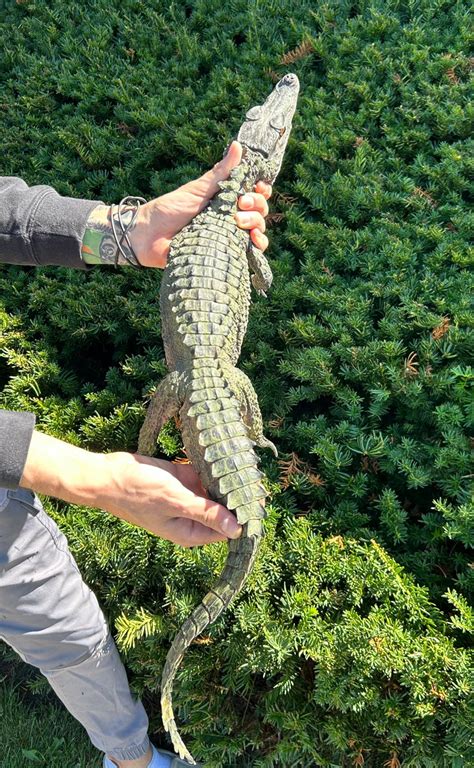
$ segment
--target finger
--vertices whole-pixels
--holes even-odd
[[[232,141],[226,155],[219,162],[215,164],[211,172],[213,173],[217,181],[221,181],[227,179],[230,173],[230,171],[240,163],[242,156],[242,145],[237,141]]]
[[[200,496],[209,497],[199,477],[192,464],[184,464],[171,462],[175,476],[188,490]]]
[[[215,164],[213,168],[200,177],[200,193],[209,198],[213,197],[219,190],[218,182],[227,179],[232,169],[240,163],[242,155],[242,145],[238,142],[233,140],[226,155],[222,160]]]
[[[226,507],[210,499],[195,495],[190,494],[190,498],[188,503],[182,505],[182,511],[181,516],[191,520],[213,530],[230,538],[239,538],[242,529],[235,517]]]
[[[254,245],[262,251],[265,251],[268,246],[269,242],[267,236],[262,233],[258,228],[250,230],[250,237]]]
[[[161,469],[167,472],[187,490],[197,497],[210,498],[197,473],[191,464],[182,464],[178,462],[155,459],[152,462]],[[146,460],[142,463],[151,463],[151,461],[146,461],[147,457],[142,457]]]
[[[230,538],[237,538],[240,534],[242,528],[238,524],[234,515],[224,506],[215,501],[210,499],[197,473],[191,464],[183,464],[170,462],[163,460],[155,460],[164,471],[168,472],[173,479],[168,485],[169,499],[173,497],[174,490],[174,498],[180,509],[179,518],[194,520]]]
[[[238,204],[239,208],[247,210],[255,210],[262,214],[264,217],[268,215],[269,209],[265,198],[263,194],[253,193],[247,193],[238,198]]]
[[[196,495],[205,498],[210,498],[210,497],[203,485],[201,481],[197,475],[193,477],[178,477],[183,486]]]
[[[263,181],[258,181],[255,187],[255,191],[262,194],[267,201],[270,197],[272,193],[272,185],[269,184]]]
[[[257,228],[264,232],[266,228],[265,221],[262,215],[255,211],[247,212],[237,212],[234,217],[237,224],[240,228],[245,229],[250,229]]]
[[[180,518],[170,521],[170,527],[167,533],[168,538],[181,546],[186,547],[202,546],[208,544],[220,541],[228,541],[226,536],[210,529],[203,525],[195,521]]]
[[[198,496],[209,499],[211,498],[209,494],[203,485],[200,479],[198,477],[193,485],[188,486],[190,490]]]

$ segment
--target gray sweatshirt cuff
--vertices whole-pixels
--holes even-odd
[[[88,218],[93,209],[103,203],[99,201],[85,200],[60,196],[52,187],[45,185],[28,186],[23,180],[17,177],[0,177],[0,262],[33,266],[44,265],[59,265],[87,270],[93,267],[84,262],[81,255],[83,239]]]
[[[18,488],[23,472],[36,420],[35,414],[27,412],[16,412],[3,409],[0,413],[0,487],[12,489]]]
[[[77,200],[72,197],[62,197],[50,187],[46,187],[41,195],[39,195],[31,214],[27,233],[31,250],[36,264],[54,264],[65,267],[74,267],[78,269],[91,269],[81,258],[81,248],[87,221],[91,212],[100,203],[87,200]]]
[[[81,257],[82,242],[84,235],[86,223],[91,212],[100,203],[61,196],[51,188],[46,188],[31,215],[29,227],[31,249],[35,260],[37,264],[66,266],[83,269],[92,268],[84,262]]]

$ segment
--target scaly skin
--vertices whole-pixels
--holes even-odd
[[[183,441],[187,455],[211,497],[234,512],[243,529],[240,538],[231,541],[224,569],[217,583],[183,624],[173,642],[166,659],[161,684],[161,701],[163,722],[177,753],[192,764],[196,764],[180,737],[174,719],[172,705],[172,684],[185,651],[196,637],[225,609],[240,590],[252,569],[263,533],[265,491],[254,446],[276,448],[262,433],[262,420],[256,394],[249,379],[236,367],[247,326],[252,283],[260,294],[269,287],[273,278],[263,253],[252,245],[248,233],[238,228],[234,220],[239,195],[252,190],[259,178],[272,183],[279,170],[291,125],[299,86],[296,76],[289,75],[280,82],[262,107],[251,110],[237,137],[243,144],[242,163],[231,172],[229,180],[220,184],[220,191],[200,214],[174,238],[162,280],[160,299],[163,339],[169,374],[160,384],[152,399],[139,438],[138,452],[151,455],[155,449],[157,435],[166,421],[174,415],[179,415]],[[261,110],[260,126],[256,126],[255,109]],[[277,120],[282,125],[270,126],[264,121]]]

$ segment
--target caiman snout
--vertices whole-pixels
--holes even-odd
[[[299,80],[296,74],[290,73],[284,76],[278,83],[276,87],[279,88],[286,86],[295,87],[299,87]]]
[[[300,87],[299,79],[295,73],[288,73],[281,78],[263,104],[254,106],[247,111],[246,118],[237,135],[237,140],[255,156],[248,160],[255,162],[258,170],[258,178],[268,183],[273,184],[282,164],[283,157],[290,133]],[[243,158],[248,159],[245,153]]]

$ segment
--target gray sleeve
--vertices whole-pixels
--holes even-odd
[[[17,412],[6,410],[0,410],[0,487],[12,489],[17,489],[22,476],[35,424],[35,415],[28,412]]]
[[[57,265],[90,270],[91,265],[87,265],[81,258],[81,248],[87,220],[90,213],[101,201],[84,200],[60,196],[51,186],[41,185],[30,187],[19,177],[0,176],[0,262],[22,265]]]
[[[85,269],[92,268],[81,259],[81,247],[87,220],[92,210],[103,202],[61,197],[51,186],[41,185],[29,187],[20,177],[0,177],[0,262],[22,265],[57,265]],[[35,415],[31,413],[0,410],[0,487],[17,488],[21,479],[35,424]]]

